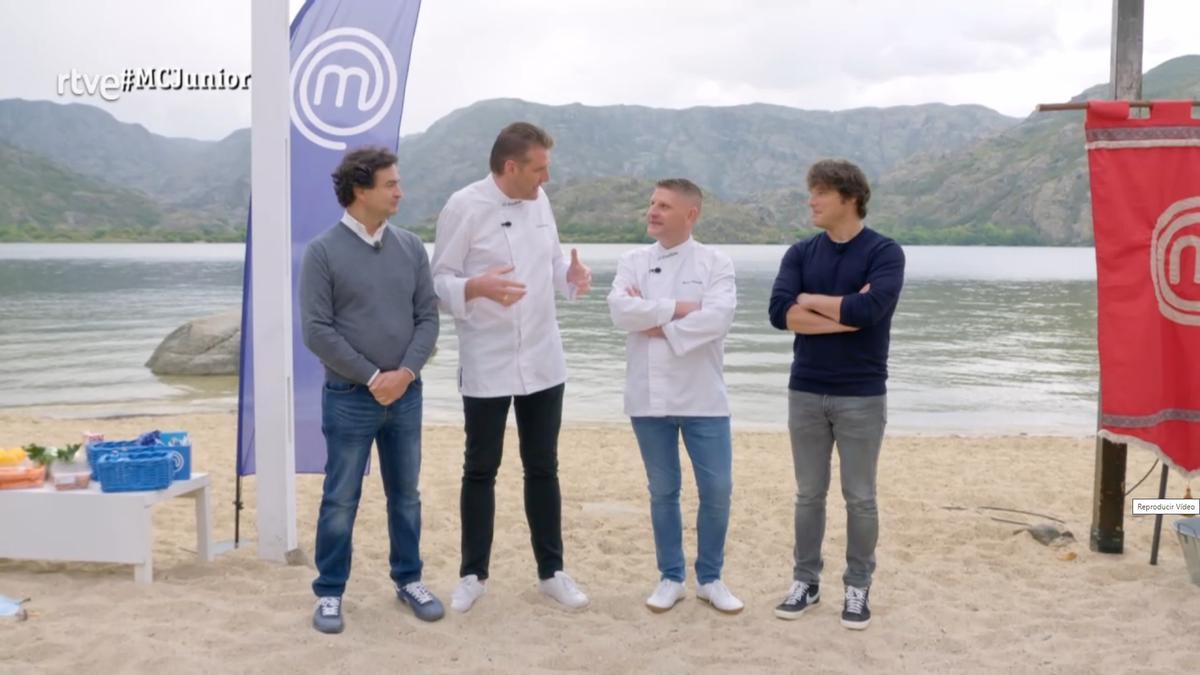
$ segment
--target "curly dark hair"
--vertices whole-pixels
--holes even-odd
[[[856,201],[858,217],[864,219],[867,215],[867,207],[871,194],[870,186],[862,170],[850,161],[828,159],[819,161],[812,166],[807,175],[807,185],[809,190],[820,187],[836,190],[843,199],[852,199]]]
[[[378,146],[365,146],[351,150],[345,155],[335,171],[331,176],[338,202],[343,207],[348,207],[355,201],[354,187],[374,188],[376,171],[395,165],[398,160],[397,156],[388,149]]]

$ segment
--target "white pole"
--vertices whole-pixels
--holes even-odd
[[[252,220],[253,350],[254,370],[254,416],[256,463],[258,549],[260,558],[281,562],[297,547],[292,388],[291,242],[289,148],[290,125],[289,110],[289,16],[287,0],[256,0],[252,5]]]

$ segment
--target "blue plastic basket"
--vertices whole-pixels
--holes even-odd
[[[141,443],[137,440],[121,440],[117,441],[102,441],[90,443],[86,446],[87,459],[91,470],[91,479],[100,480],[96,469],[101,458],[115,453],[156,450],[156,446]]]
[[[191,476],[191,445],[188,433],[184,431],[166,432],[155,430],[141,435],[135,439],[128,440],[102,441],[89,443],[86,449],[88,462],[91,468],[91,479],[100,480],[96,469],[99,458],[118,452],[130,452],[156,450],[170,450],[174,469],[173,480],[188,480]]]
[[[189,434],[185,431],[166,431],[154,430],[143,434],[136,439],[140,444],[153,446],[157,449],[170,449],[175,469],[173,480],[188,480],[191,476],[191,444]]]
[[[168,451],[160,449],[109,453],[100,458],[95,467],[103,492],[121,492],[159,490],[167,487],[171,484],[174,471],[174,464]]]

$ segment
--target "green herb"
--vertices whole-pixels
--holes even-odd
[[[75,457],[82,445],[78,443],[69,444],[62,448],[59,448],[56,453],[57,460],[64,463],[69,463],[73,462]]]
[[[29,459],[36,464],[43,466],[47,466],[54,461],[54,455],[50,454],[47,448],[36,444],[31,443],[23,447]]]

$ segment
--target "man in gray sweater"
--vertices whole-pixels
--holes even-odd
[[[441,619],[443,607],[421,582],[422,562],[419,553],[421,506],[418,488],[421,454],[422,386],[419,373],[432,352],[439,332],[437,306],[426,250],[417,236],[386,223],[402,199],[395,155],[384,148],[366,147],[348,152],[332,177],[337,199],[346,210],[340,222],[309,242],[302,265],[299,300],[304,343],[326,367],[322,398],[322,428],[327,447],[324,487],[317,528],[315,560],[319,574],[311,586],[318,599],[312,620],[316,630],[333,634],[343,631],[341,597],[350,574],[353,528],[372,441],[378,446],[379,468],[387,501],[391,575],[399,599],[424,621]]]

